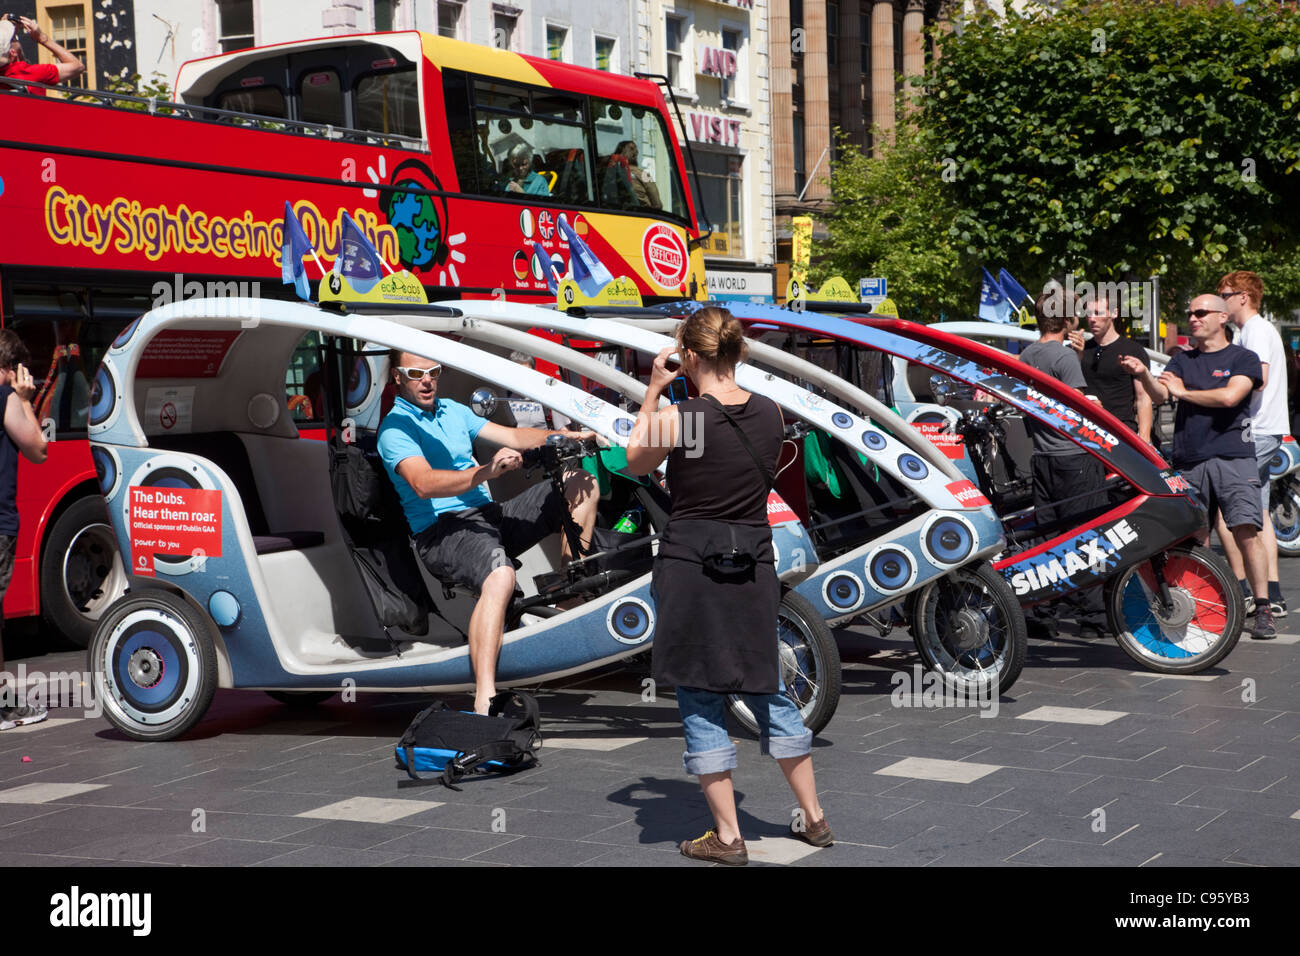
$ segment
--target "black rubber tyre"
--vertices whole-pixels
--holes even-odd
[[[267,695],[279,703],[296,708],[304,708],[318,705],[334,697],[339,692],[335,691],[266,691]]]
[[[1300,484],[1293,475],[1287,475],[1271,483],[1270,496],[1270,515],[1277,543],[1279,556],[1300,556]]]
[[[911,604],[909,616],[914,643],[926,667],[943,675],[946,684],[974,697],[996,677],[999,694],[1009,690],[1021,674],[1026,658],[1028,641],[1024,612],[1008,582],[986,561],[976,561],[922,587]]]
[[[1150,561],[1126,569],[1106,583],[1105,600],[1109,623],[1121,648],[1140,665],[1157,672],[1177,674],[1195,673],[1220,662],[1235,646],[1246,623],[1243,595],[1228,565],[1218,554],[1204,547],[1183,545],[1166,552],[1165,580],[1175,604],[1173,615],[1166,619],[1157,616],[1154,573]]]
[[[56,519],[45,541],[40,563],[40,587],[42,615],[47,624],[77,647],[88,647],[96,622],[108,607],[124,593],[128,580],[104,501],[96,494],[76,501]]]
[[[785,684],[785,692],[799,707],[806,727],[814,733],[820,733],[829,723],[838,705],[841,691],[841,659],[831,629],[809,601],[792,590],[784,589],[778,612],[778,635],[780,643],[781,676]],[[727,695],[727,707],[735,719],[752,733],[759,734],[759,725],[748,705],[738,695]]]
[[[112,604],[96,624],[88,654],[88,670],[94,677],[96,694],[109,721],[129,737],[143,741],[168,740],[187,732],[203,717],[217,688],[217,661],[211,620],[179,595],[159,589],[135,590]]]

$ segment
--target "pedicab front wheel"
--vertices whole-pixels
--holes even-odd
[[[805,726],[815,734],[827,727],[837,707],[841,689],[841,662],[837,645],[829,626],[809,601],[792,590],[785,589],[778,610],[778,633],[781,676],[785,686],[785,694],[799,707]],[[739,695],[727,695],[727,707],[736,720],[752,733],[759,734],[759,724],[748,704]]]
[[[1272,482],[1270,493],[1270,512],[1269,517],[1272,522],[1279,554],[1287,556],[1300,556],[1300,483],[1296,482],[1292,476],[1285,476]]]
[[[182,597],[164,590],[150,589],[130,592],[109,606],[95,626],[88,653],[88,668],[96,684],[96,693],[110,722],[127,736],[140,741],[168,740],[187,732],[201,719],[211,703],[217,686],[217,660],[211,621]]]
[[[1010,689],[1023,669],[1027,652],[1028,636],[1023,610],[1009,584],[987,561],[981,561],[959,569],[926,585],[918,594],[912,608],[911,629],[915,645],[926,667],[942,675],[947,685],[974,694],[991,687],[995,680],[999,694]]]
[[[1237,643],[1245,622],[1244,600],[1227,564],[1216,554],[1203,546],[1183,546],[1166,551],[1161,575],[1169,593],[1167,604],[1161,598],[1156,567],[1151,560],[1132,566],[1110,580],[1105,587],[1108,620],[1120,646],[1135,661],[1152,670],[1165,673],[1193,673],[1206,669],[1223,659]]]

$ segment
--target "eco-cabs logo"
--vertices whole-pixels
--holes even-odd
[[[65,928],[107,927],[130,927],[134,936],[148,936],[151,931],[151,917],[152,901],[150,893],[103,893],[83,892],[74,884],[68,893],[56,893],[51,898],[50,924],[54,927]]]

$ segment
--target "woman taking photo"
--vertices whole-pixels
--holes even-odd
[[[659,353],[627,450],[629,472],[648,475],[667,457],[673,511],[661,539],[653,576],[656,622],[652,651],[654,679],[659,686],[674,686],[686,738],[685,771],[698,776],[716,825],[703,836],[680,844],[687,857],[732,865],[748,863],[748,854],[738,826],[731,772],[736,766],[736,751],[725,726],[725,694],[742,694],[760,725],[762,751],[776,758],[800,805],[803,818],[791,826],[791,835],[821,848],[834,841],[818,800],[811,758],[812,733],[804,725],[797,706],[782,693],[777,637],[780,584],[776,575],[766,505],[783,439],[783,421],[776,403],[738,388],[733,375],[746,352],[742,326],[727,310],[709,307],[692,314],[676,331],[677,346]],[[699,397],[657,411],[660,395],[680,374],[671,358],[675,350]],[[681,448],[682,416],[692,416],[698,443],[692,449]]]

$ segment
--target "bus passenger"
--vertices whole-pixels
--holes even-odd
[[[531,169],[533,154],[532,147],[522,142],[513,147],[509,152],[506,173],[507,177],[506,191],[544,196],[550,196],[550,189],[543,177]]]
[[[638,147],[634,141],[628,140],[619,143],[611,160],[619,156],[624,160],[634,195],[640,204],[650,208],[661,209],[662,205],[657,186],[650,174],[638,165]]]
[[[0,415],[3,419],[3,427],[0,431],[0,601],[2,601],[14,568],[15,546],[19,525],[19,515],[16,502],[18,459],[19,453],[35,464],[44,462],[47,455],[47,442],[31,404],[36,391],[34,380],[23,361],[28,360],[26,348],[13,330],[0,330]],[[0,640],[0,731],[45,720],[49,713],[43,706],[26,704],[19,696],[21,688],[7,684],[3,658],[3,646]]]
[[[83,62],[63,47],[46,36],[36,22],[26,17],[17,17],[9,13],[0,23],[0,51],[0,76],[23,79],[50,85],[60,84],[81,75],[86,68]],[[31,64],[26,61],[17,29],[18,24],[27,32],[34,42],[48,50],[58,62],[47,64]],[[29,86],[27,92],[45,97],[47,91],[39,87]],[[4,89],[14,89],[6,84]]]
[[[543,445],[552,434],[594,439],[593,431],[557,432],[542,428],[513,428],[479,419],[466,405],[437,396],[441,364],[414,354],[396,351],[389,356],[398,396],[378,432],[378,450],[388,474],[398,492],[417,553],[434,577],[468,587],[478,594],[468,631],[471,664],[475,678],[475,711],[485,715],[496,692],[495,670],[504,634],[505,616],[516,586],[512,559],[562,528],[567,509],[580,529],[579,540],[584,549],[590,546],[598,499],[594,476],[578,468],[566,474],[563,498],[544,480],[506,502],[493,501],[485,482],[522,467],[521,450]],[[480,466],[473,457],[473,440],[480,435],[500,448],[488,463]],[[562,554],[569,561],[567,538],[562,536]]]

